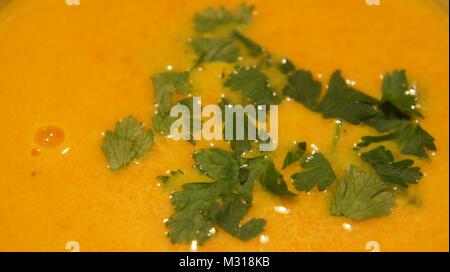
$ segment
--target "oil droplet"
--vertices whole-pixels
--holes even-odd
[[[53,148],[58,146],[63,143],[65,136],[64,132],[61,128],[54,126],[48,126],[46,127],[41,128],[36,132],[35,137],[35,142],[39,145],[43,147],[49,148]]]
[[[39,148],[35,148],[31,150],[31,155],[34,157],[36,157],[40,155],[41,154],[41,150]]]

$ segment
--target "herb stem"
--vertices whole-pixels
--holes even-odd
[[[342,130],[343,124],[343,122],[339,120],[338,120],[334,123],[336,123],[335,127],[335,131],[333,137],[330,151],[330,155],[333,156],[336,150],[337,144],[340,138]]]

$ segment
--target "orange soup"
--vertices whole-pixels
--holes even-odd
[[[69,5],[63,0],[30,1],[0,0],[0,119],[3,127],[0,136],[0,251],[403,251],[449,251],[449,155],[448,151],[449,63],[448,15],[444,1],[396,0],[368,1],[362,0],[278,0],[248,0],[253,9],[238,11],[241,0],[151,1],[80,1],[80,5]],[[180,85],[174,85],[180,92],[172,96],[170,103],[185,97],[201,97],[203,105],[216,104],[224,97],[236,102],[238,85],[245,91],[249,84],[223,84],[240,75],[235,66],[249,66],[246,71],[259,71],[247,58],[236,57],[235,61],[228,61],[233,47],[211,55],[207,50],[213,44],[199,44],[200,58],[190,46],[198,36],[205,40],[229,35],[235,27],[243,35],[238,48],[243,52],[246,46],[266,56],[270,63],[262,75],[271,85],[266,87],[278,96],[278,147],[268,155],[271,161],[256,167],[264,167],[253,187],[251,205],[241,206],[249,211],[238,220],[264,219],[262,229],[248,234],[241,225],[226,217],[226,198],[220,200],[222,219],[201,222],[210,228],[206,239],[200,243],[199,231],[186,234],[194,225],[180,226],[174,215],[197,218],[194,210],[174,210],[174,192],[183,191],[183,184],[194,182],[215,182],[213,174],[200,171],[203,163],[192,153],[219,148],[241,163],[249,154],[233,154],[228,141],[176,141],[158,132],[155,115],[162,111],[156,95],[155,75],[172,71],[189,71],[189,96],[182,94]],[[339,105],[318,105],[297,93],[305,81],[322,87],[317,101],[323,101],[330,89],[360,90],[363,95],[398,107],[410,126],[423,128],[422,146],[410,148],[398,144],[403,138],[380,142],[355,150],[362,136],[383,135],[372,127],[347,120],[356,114],[365,114],[376,108],[363,107],[357,98],[354,110],[346,108],[337,114]],[[381,200],[386,205],[371,213],[357,213],[340,199],[339,190],[352,181],[347,172],[350,164],[371,176],[389,197]],[[142,149],[127,154],[126,163],[110,160],[121,140],[114,132],[116,122],[132,115],[144,126],[135,125],[140,136],[132,143]],[[400,102],[381,92],[390,72],[396,73],[391,83],[402,79],[402,68],[408,76],[408,87],[397,83],[417,99],[411,108],[402,108],[406,94]],[[298,151],[292,155],[294,163],[282,169],[286,154],[304,140],[309,156],[304,161]],[[264,180],[280,182],[280,176],[287,186],[282,196],[273,193]],[[377,161],[367,152],[383,148],[387,163]],[[296,66],[284,74],[277,69],[277,63],[286,64],[288,60]],[[328,84],[337,69],[346,81]],[[418,176],[406,188],[402,188],[406,173]],[[311,167],[309,159],[318,159],[317,153],[323,155],[325,161]],[[203,22],[192,22],[208,8],[210,13]],[[413,166],[395,165],[399,160],[412,160]],[[393,179],[391,171],[408,171]],[[340,98],[330,97],[329,104],[339,104]],[[207,19],[220,21],[214,27]],[[435,138],[431,144],[424,133]],[[407,139],[417,141],[417,133]],[[112,172],[115,164],[121,169]],[[284,88],[290,84],[292,93]],[[292,72],[301,69],[309,73]],[[285,197],[291,191],[295,196]]]

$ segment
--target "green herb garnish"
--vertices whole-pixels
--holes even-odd
[[[382,101],[384,102],[388,101],[396,107],[403,112],[412,116],[422,117],[422,114],[418,111],[417,104],[416,90],[413,87],[409,86],[405,70],[394,71],[394,72],[385,74],[383,80],[383,94]]]
[[[223,7],[217,9],[209,8],[203,11],[195,16],[194,21],[196,31],[201,32],[210,32],[215,30],[220,27],[231,24],[250,24],[254,7],[246,4],[241,4],[232,12]]]
[[[314,80],[311,72],[303,70],[297,70],[290,75],[288,79],[288,85],[284,88],[283,93],[287,96],[292,98],[296,101],[302,104],[308,108],[312,110],[317,110],[317,103],[320,96],[322,85],[319,81]],[[285,66],[282,66],[287,72],[290,68],[285,65]]]
[[[153,117],[153,128],[158,132],[166,135],[170,134],[170,128],[172,124],[177,118],[173,117],[171,117],[169,112],[168,112],[161,111],[156,113]]]
[[[296,67],[294,63],[290,60],[286,58],[282,59],[279,65],[279,71],[286,75],[289,75],[296,70]]]
[[[372,166],[378,175],[383,181],[404,187],[409,187],[407,186],[411,184],[415,184],[422,178],[422,174],[419,167],[410,167],[414,164],[414,160],[404,160],[396,162],[395,163],[391,150],[386,150],[384,146],[381,146],[365,153],[361,154],[361,158]]]
[[[171,199],[172,203],[175,207],[175,214],[166,222],[166,226],[170,228],[168,235],[173,243],[189,243],[195,240],[202,244],[216,233],[214,226],[215,223],[232,235],[244,241],[249,240],[262,232],[265,226],[265,219],[252,219],[241,225],[242,220],[249,211],[250,205],[239,194],[236,189],[240,184],[233,180],[223,180],[212,183],[193,183],[185,184],[182,191],[173,193]]]
[[[379,132],[386,132],[391,131],[397,129],[410,122],[411,122],[411,117],[405,114],[395,107],[391,102],[385,101],[378,106],[378,112],[371,118],[365,121],[367,125],[375,129]]]
[[[211,178],[215,180],[219,180],[228,179],[238,180],[240,163],[236,156],[230,153],[218,148],[212,148],[210,149],[205,149],[199,152],[194,153],[193,157],[196,162],[195,167],[203,173]]]
[[[402,154],[413,155],[422,158],[428,158],[427,150],[432,152],[436,151],[436,147],[434,143],[435,139],[426,131],[418,124],[411,123],[404,126],[395,134],[395,138],[400,145]]]
[[[143,125],[136,120],[136,118],[130,116],[125,118],[121,121],[117,122],[115,126],[115,131],[107,131],[101,148],[108,161],[110,169],[114,171],[118,170],[128,165],[132,162],[140,158],[149,151],[151,146],[154,142],[154,137],[151,130],[145,131]]]
[[[189,72],[183,72],[180,73],[176,72],[166,72],[164,73],[158,74],[152,77],[153,84],[155,92],[155,100],[158,107],[159,111],[164,112],[169,112],[171,105],[171,101],[173,92],[175,91],[181,94],[187,94],[191,92],[192,88],[189,82]]]
[[[213,235],[213,208],[215,204],[217,192],[216,191],[216,185],[208,183],[191,183],[189,184],[185,184],[182,191],[176,192],[171,195],[171,201],[175,208],[175,214],[166,222],[166,226],[171,229],[167,234],[173,243],[189,243],[195,240],[202,244]]]
[[[422,158],[428,158],[427,150],[430,151],[436,151],[436,147],[434,143],[434,138],[419,125],[412,123],[405,123],[395,132],[388,134],[377,136],[365,136],[361,138],[361,142],[357,144],[356,149],[368,146],[373,143],[384,142],[384,141],[395,140],[400,146],[402,154],[413,155]]]
[[[286,169],[287,167],[295,162],[299,161],[302,158],[306,151],[306,142],[301,142],[296,145],[296,149],[292,151],[289,151],[286,155],[283,164],[282,169]]]
[[[288,187],[281,173],[277,171],[273,162],[271,159],[264,157],[258,157],[247,161],[247,167],[245,168],[249,170],[249,181],[258,180],[263,187],[268,191],[275,195],[291,197],[296,195],[289,191]]]
[[[338,185],[337,190],[332,200],[331,207],[331,214],[335,216],[345,216],[359,221],[371,218],[389,215],[395,203],[395,197],[393,192],[389,191],[385,183],[376,176],[364,172],[359,170],[354,166],[350,166],[347,172],[345,179]]]
[[[348,86],[340,71],[336,71],[332,76],[330,80],[328,91],[318,108],[322,113],[325,118],[333,118],[345,120],[353,124],[359,124],[376,115],[376,106],[379,102],[375,99],[367,95],[360,91]]]
[[[221,227],[229,233],[243,241],[247,241],[253,238],[262,232],[264,229],[266,222],[264,219],[256,219],[254,218],[241,225],[241,222],[245,216],[249,211],[250,205],[243,200],[240,196],[235,194],[232,194],[222,198],[223,203],[222,207],[217,215],[217,222],[219,225]]]
[[[238,47],[234,44],[232,39],[224,38],[194,38],[191,43],[193,48],[199,59],[198,60],[196,65],[199,65],[200,63],[219,62],[223,62],[234,63],[238,59],[240,52]]]
[[[257,57],[264,53],[265,49],[240,32],[235,30],[235,31],[232,32],[232,35],[246,47],[249,52],[249,55],[252,57]]]
[[[273,105],[281,103],[281,99],[276,93],[270,86],[268,77],[262,72],[256,68],[238,68],[230,77],[225,83],[225,87],[229,87],[232,90],[241,92],[243,96],[249,99],[255,103],[259,105]]]
[[[170,229],[168,235],[174,243],[190,242],[196,239],[201,245],[215,233],[214,224],[216,224],[232,235],[242,240],[249,240],[263,231],[265,224],[265,219],[251,219],[242,225],[241,222],[250,209],[252,198],[253,183],[257,179],[263,178],[263,173],[254,173],[252,169],[246,169],[233,154],[217,148],[211,148],[194,153],[195,167],[202,173],[213,179],[213,183],[193,183],[185,184],[182,191],[173,193],[171,198],[176,211],[166,224]]]
[[[297,190],[301,191],[310,192],[316,185],[319,191],[323,191],[329,187],[333,182],[337,178],[328,160],[320,153],[316,153],[307,157],[302,161],[301,166],[306,171],[302,172],[296,173],[291,177]]]

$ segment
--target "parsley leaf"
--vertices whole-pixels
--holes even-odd
[[[236,155],[240,156],[249,151],[252,149],[252,145],[250,140],[246,139],[247,140],[231,140],[230,142],[230,146]]]
[[[247,24],[251,23],[252,15],[254,10],[254,6],[252,5],[248,5],[244,3],[242,3],[235,9],[234,14],[234,21],[239,24]]]
[[[246,203],[244,203],[240,196],[232,194],[223,198],[223,206],[221,210],[217,216],[217,221],[220,226],[229,233],[241,240],[246,241],[252,239],[263,231],[266,223],[264,219],[251,219],[246,223],[241,225],[241,222],[246,214],[248,213],[250,206]]]
[[[173,193],[171,197],[172,204],[175,206],[175,214],[166,222],[166,226],[170,228],[168,235],[173,243],[188,243],[196,239],[201,245],[215,234],[214,224],[217,224],[232,235],[242,240],[247,241],[261,233],[265,228],[265,219],[251,219],[242,225],[241,222],[249,210],[250,204],[244,201],[243,197],[235,193],[234,187],[237,182],[230,180],[222,180],[211,183],[190,183],[183,185],[183,190]]]
[[[256,180],[253,180],[249,179],[249,170],[242,167],[240,170],[240,185],[237,186],[237,190],[243,199],[248,203],[252,203],[253,197],[253,189],[255,181]]]
[[[296,145],[296,150],[288,152],[285,157],[282,168],[283,169],[287,168],[288,166],[301,159],[305,153],[306,149],[306,142],[300,142],[300,143]]]
[[[377,114],[370,119],[366,120],[366,124],[380,132],[387,132],[398,128],[411,121],[410,117],[402,112],[398,109],[391,103],[386,101],[379,105]]]
[[[345,179],[338,185],[337,190],[332,200],[331,209],[331,214],[335,216],[344,216],[359,221],[371,218],[385,216],[391,214],[391,209],[395,204],[395,197],[393,192],[389,191],[385,183],[375,176],[359,170],[355,166],[350,166],[347,172]]]
[[[201,171],[201,172],[215,180],[224,180],[229,179],[234,180],[238,180],[239,176],[239,167],[240,165],[238,159],[232,154],[221,149],[217,148],[211,148],[202,150],[193,154],[193,157],[195,161],[195,167]]]
[[[183,185],[183,190],[172,194],[171,197],[171,201],[175,208],[175,214],[166,222],[166,226],[170,228],[170,230],[167,235],[173,243],[189,243],[195,240],[202,244],[212,236],[210,231],[213,229],[212,208],[216,200],[215,184],[205,183],[191,183]]]
[[[177,118],[173,117],[171,117],[169,112],[160,111],[154,115],[153,118],[153,128],[158,132],[165,134],[170,134],[170,128],[172,124]]]
[[[295,71],[296,69],[296,67],[294,63],[288,59],[287,58],[283,58],[285,59],[282,59],[280,64],[279,65],[279,69],[283,74],[288,75]]]
[[[413,155],[422,158],[428,158],[427,150],[432,151],[436,151],[436,147],[434,143],[435,139],[418,124],[410,123],[404,123],[398,130],[392,133],[378,136],[365,136],[361,138],[361,142],[356,145],[355,149],[368,146],[373,143],[383,142],[390,140],[396,140],[399,145],[400,145],[402,154]]]
[[[422,158],[428,158],[426,150],[432,151],[436,151],[436,147],[434,143],[435,139],[426,131],[418,124],[411,123],[404,126],[397,132],[395,137],[401,146],[401,154],[413,155]]]
[[[287,96],[292,98],[298,102],[304,105],[308,108],[312,110],[317,110],[317,102],[320,96],[322,85],[319,81],[314,80],[311,72],[303,70],[297,70],[290,75],[288,79],[288,85],[284,88],[283,93]]]
[[[251,140],[248,139],[248,130],[249,120],[247,114],[245,114],[244,117],[244,140],[235,140],[236,136],[232,138],[234,139],[230,141],[230,146],[234,152],[235,155],[240,156],[244,154],[246,152],[250,151],[252,148]],[[222,111],[222,119],[224,120],[225,118],[226,106],[231,105],[229,101],[225,98],[221,98],[219,105]],[[235,136],[236,128],[236,117],[234,114],[233,119],[234,117],[233,126],[233,135]],[[224,127],[223,131],[224,135],[225,135],[227,128],[227,124],[226,121]]]
[[[422,117],[422,114],[418,111],[416,106],[417,102],[416,92],[415,89],[409,86],[405,70],[394,71],[394,72],[385,74],[383,80],[383,88],[382,86],[383,95],[382,100],[383,102],[388,101],[400,110],[405,113],[413,116]]]
[[[269,81],[266,75],[256,68],[238,68],[230,77],[225,83],[225,87],[229,87],[234,91],[238,91],[242,92],[243,96],[253,101],[259,105],[273,105],[281,103],[281,99],[269,85]]]
[[[354,124],[358,124],[362,123],[376,114],[376,110],[375,106],[378,105],[379,101],[365,94],[360,91],[348,86],[340,71],[336,71],[332,76],[330,80],[328,91],[324,98],[319,105],[318,109],[322,112],[325,118],[335,118],[344,120]]]
[[[414,160],[403,160],[398,162],[394,162],[394,159],[391,151],[386,150],[384,146],[381,146],[362,154],[361,158],[372,166],[378,175],[383,181],[404,187],[408,187],[409,184],[415,184],[422,178],[422,174],[419,167],[410,167],[414,164]]]
[[[201,32],[209,32],[213,31],[222,26],[230,24],[247,24],[251,22],[251,18],[254,8],[255,7],[244,4],[240,4],[233,13],[229,11],[223,7],[217,9],[209,8],[203,11],[195,16],[194,21],[196,31]]]
[[[247,162],[247,167],[249,174],[248,180],[253,181],[258,180],[263,187],[268,191],[275,195],[290,197],[295,196],[295,194],[289,191],[288,187],[286,183],[283,178],[282,174],[277,171],[274,164],[272,160],[264,157],[256,157],[258,158],[249,159]]]
[[[201,63],[206,63],[220,61],[232,63],[238,60],[239,54],[239,48],[233,44],[233,39],[211,38],[194,38],[191,43],[195,53],[196,53],[199,58],[197,65]]]
[[[181,94],[187,94],[191,92],[192,88],[189,82],[189,72],[183,72],[180,73],[176,72],[167,72],[153,76],[152,79],[155,91],[155,100],[158,107],[159,111],[166,112],[170,111],[172,92],[176,91]]]
[[[107,131],[101,148],[108,161],[110,169],[114,171],[118,170],[128,165],[135,160],[140,158],[149,151],[151,146],[154,142],[154,137],[152,131],[144,131],[144,127],[135,118],[130,116],[125,118],[121,121],[117,122],[115,126],[115,131]]]
[[[263,47],[262,47],[240,32],[235,30],[232,33],[233,37],[234,37],[238,40],[248,49],[250,56],[254,57],[258,57],[259,56],[265,51]]]
[[[364,136],[360,139],[360,143],[356,144],[357,145],[353,148],[356,150],[358,150],[361,148],[366,147],[374,143],[384,142],[385,141],[394,140],[395,138],[395,133],[390,133],[392,134],[388,134],[377,136]]]
[[[320,153],[315,153],[305,159],[301,164],[305,171],[300,173],[296,173],[291,177],[297,190],[302,191],[309,192],[316,186],[318,187],[319,191],[323,191],[329,187],[333,182],[337,178],[330,164],[326,158]]]

